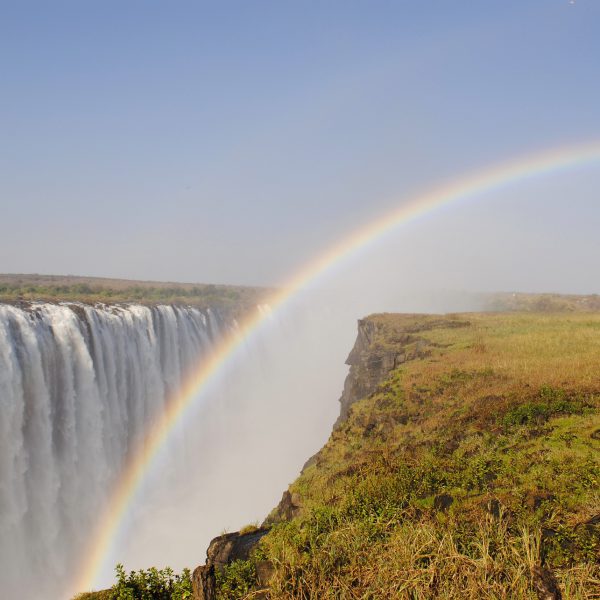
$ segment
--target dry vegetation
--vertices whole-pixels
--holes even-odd
[[[600,599],[600,315],[591,313],[555,314],[458,315],[448,319],[448,325],[422,332],[427,341],[426,357],[400,365],[375,393],[354,405],[349,418],[290,489],[301,501],[301,516],[276,525],[260,544],[249,564],[234,564],[219,577],[222,598],[251,598],[260,586],[253,573],[267,560],[275,571],[266,590],[270,599],[497,599],[544,598],[557,584],[564,599]],[[378,324],[378,345],[393,351],[397,331],[427,318],[381,315],[370,318]]]

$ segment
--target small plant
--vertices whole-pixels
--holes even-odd
[[[245,535],[250,534],[256,532],[259,528],[257,523],[251,523],[241,528],[239,532],[240,535]]]

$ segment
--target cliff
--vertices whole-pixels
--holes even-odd
[[[340,417],[328,443],[305,467],[258,533],[230,534],[212,541],[207,562],[193,573],[195,599],[229,598],[540,598],[593,598],[600,593],[600,461],[600,314],[530,314],[475,314],[440,317],[416,315],[375,315],[359,322],[357,340],[347,360],[350,367],[342,395]]]
[[[339,417],[334,426],[338,427],[348,416],[350,407],[359,400],[372,394],[389,373],[404,363],[413,360],[424,358],[430,354],[431,342],[421,334],[436,328],[464,327],[469,325],[468,321],[415,315],[401,323],[393,323],[385,316],[359,320],[357,340],[346,361],[350,368],[340,400],[341,407]]]

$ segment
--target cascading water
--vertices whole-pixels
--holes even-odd
[[[65,581],[122,464],[150,421],[180,385],[191,367],[198,364],[219,336],[224,321],[215,313],[188,307],[127,305],[119,306],[96,306],[40,303],[24,308],[0,304],[0,594],[4,598],[36,599],[60,597],[61,583]]]

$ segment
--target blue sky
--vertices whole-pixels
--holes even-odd
[[[600,137],[600,4],[595,0],[546,0],[489,2],[407,1],[250,2],[0,1],[0,272],[66,273],[148,279],[273,284],[328,244],[428,184],[521,153]],[[469,229],[510,235],[515,224],[505,212],[512,201],[522,207],[521,233],[514,231],[516,248],[534,235],[550,249],[559,231],[571,265],[583,255],[582,271],[576,278],[566,269],[564,282],[549,276],[532,286],[584,290],[598,285],[587,280],[598,248],[594,233],[600,220],[597,169],[546,184],[504,200],[500,198],[470,216]],[[454,245],[442,220],[431,224],[442,246]],[[456,260],[473,253],[467,246],[457,244]],[[426,250],[433,261],[440,246]],[[498,280],[500,288],[511,284],[511,278]],[[513,284],[528,285],[523,276]]]

